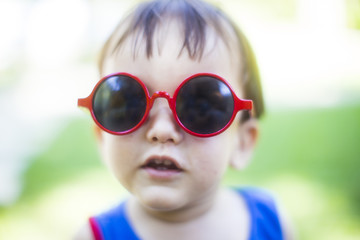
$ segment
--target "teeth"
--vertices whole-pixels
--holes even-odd
[[[162,164],[166,166],[169,166],[173,164],[171,160],[164,160],[156,159],[155,158],[154,163],[160,165]]]
[[[144,167],[145,168],[151,168],[159,170],[169,170],[180,171],[180,170],[176,165],[171,159],[169,159],[163,158],[165,159],[159,158],[153,158],[155,159],[151,159]]]
[[[162,163],[166,166],[168,166],[172,165],[172,162],[170,160],[166,160]]]

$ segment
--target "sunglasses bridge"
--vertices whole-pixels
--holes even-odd
[[[150,106],[151,108],[153,104],[155,100],[155,99],[160,98],[165,98],[168,102],[170,108],[172,109],[172,103],[173,99],[170,95],[170,94],[165,91],[158,91],[154,93],[150,98]]]

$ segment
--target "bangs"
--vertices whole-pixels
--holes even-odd
[[[135,58],[138,51],[144,44],[146,56],[150,59],[153,54],[155,41],[155,32],[161,28],[171,20],[175,20],[179,27],[179,30],[183,37],[180,50],[179,55],[185,50],[191,59],[196,59],[200,60],[205,50],[206,45],[207,31],[209,27],[222,39],[224,43],[228,46],[228,37],[230,33],[225,30],[230,28],[225,26],[226,19],[219,10],[210,5],[193,1],[164,0],[166,1],[155,1],[142,3],[126,18],[124,22],[119,25],[114,33],[110,37],[104,47],[102,57],[101,55],[100,64],[109,55],[116,53],[124,44],[129,37],[133,37],[132,45],[133,57]]]

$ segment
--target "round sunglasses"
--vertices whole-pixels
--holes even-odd
[[[100,128],[109,133],[117,135],[121,135],[130,133],[136,130],[144,123],[156,98],[166,98],[177,124],[187,132],[195,136],[202,137],[208,137],[216,135],[224,131],[230,126],[239,110],[252,110],[252,101],[238,98],[227,81],[217,75],[208,73],[201,73],[193,75],[184,80],[175,91],[172,98],[167,92],[159,91],[150,96],[148,90],[143,82],[137,77],[127,73],[115,73],[104,77],[98,82],[89,96],[85,98],[78,99],[78,106],[88,108],[94,121]]]

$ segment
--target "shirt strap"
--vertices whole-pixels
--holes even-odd
[[[237,190],[246,202],[251,219],[250,240],[260,239],[275,240],[283,240],[283,236],[278,213],[275,201],[271,194],[265,190],[257,188],[251,187],[245,187]]]

